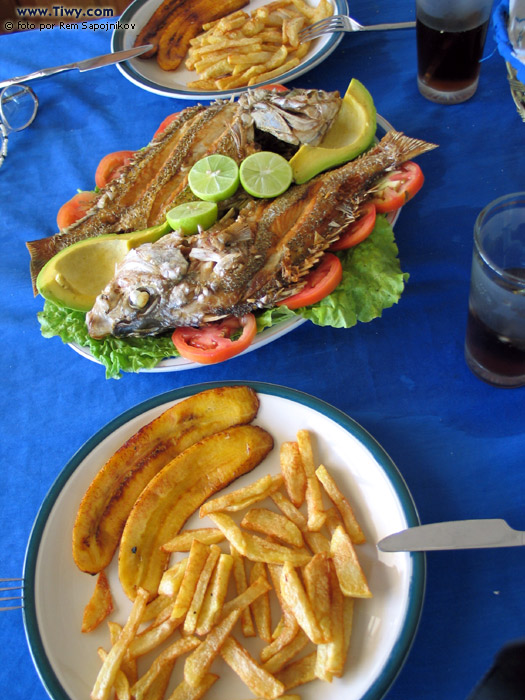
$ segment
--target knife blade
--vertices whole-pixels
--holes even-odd
[[[80,61],[49,68],[41,69],[26,75],[8,79],[0,82],[0,88],[23,82],[56,74],[60,72],[77,69],[81,72],[90,70],[121,62],[138,56],[151,49],[153,45],[149,44],[143,46],[103,55],[98,56]]]
[[[459,549],[525,546],[525,532],[512,529],[504,519],[475,519],[469,520],[452,521],[416,526],[390,535],[380,540],[376,546],[383,552],[450,550]]]

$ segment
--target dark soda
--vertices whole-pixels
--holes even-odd
[[[451,92],[463,90],[476,83],[480,72],[480,60],[485,42],[489,20],[470,29],[462,31],[450,31],[440,30],[432,27],[417,17],[418,76],[421,82],[431,88],[439,92]]]
[[[505,338],[494,331],[482,321],[472,308],[469,308],[466,335],[466,345],[467,363],[469,359],[479,366],[473,368],[479,375],[479,369],[486,370],[481,374],[487,382],[501,385],[517,386],[513,380],[521,380],[520,384],[525,384],[525,346],[514,342],[509,338]]]

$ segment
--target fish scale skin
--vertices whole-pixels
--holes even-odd
[[[233,223],[220,222],[201,234],[186,238],[177,233],[169,234],[153,244],[147,244],[130,252],[118,268],[114,279],[99,296],[87,319],[89,333],[96,339],[110,333],[118,337],[159,333],[178,326],[198,326],[227,315],[239,316],[259,308],[268,308],[302,288],[304,277],[327,249],[355,219],[360,207],[373,193],[374,185],[385,173],[435,146],[391,130],[373,149],[354,161],[321,175],[302,185],[293,186],[282,195],[272,200],[256,200],[246,205]],[[129,303],[132,290],[147,291],[150,300],[143,309],[132,308]],[[176,275],[171,268],[172,279],[167,279],[162,267],[169,256],[180,263]],[[147,259],[149,268],[144,268]]]

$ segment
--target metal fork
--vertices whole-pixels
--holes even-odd
[[[326,33],[337,32],[347,32],[370,31],[411,28],[417,26],[415,21],[395,23],[386,23],[370,25],[362,25],[354,19],[345,15],[333,15],[306,27],[299,32],[299,38],[301,43],[310,41]]]
[[[0,583],[8,583],[12,585],[0,587],[0,603],[3,603],[7,601],[20,601],[19,605],[0,606],[0,612],[3,611],[13,610],[22,608],[22,595],[21,593],[14,596],[6,596],[5,593],[10,592],[21,591],[23,587],[23,578],[0,578]],[[19,581],[21,585],[13,585]]]

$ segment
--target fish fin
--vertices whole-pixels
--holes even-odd
[[[31,257],[30,266],[30,272],[34,295],[36,296],[38,293],[36,286],[36,280],[39,273],[43,266],[57,253],[56,240],[56,236],[53,235],[46,238],[26,242],[26,247],[27,247]]]
[[[415,138],[407,136],[404,133],[393,130],[389,130],[381,140],[378,145],[382,150],[393,150],[396,160],[398,164],[412,159],[423,153],[430,151],[438,147],[438,145]],[[365,152],[361,157],[366,156]]]

